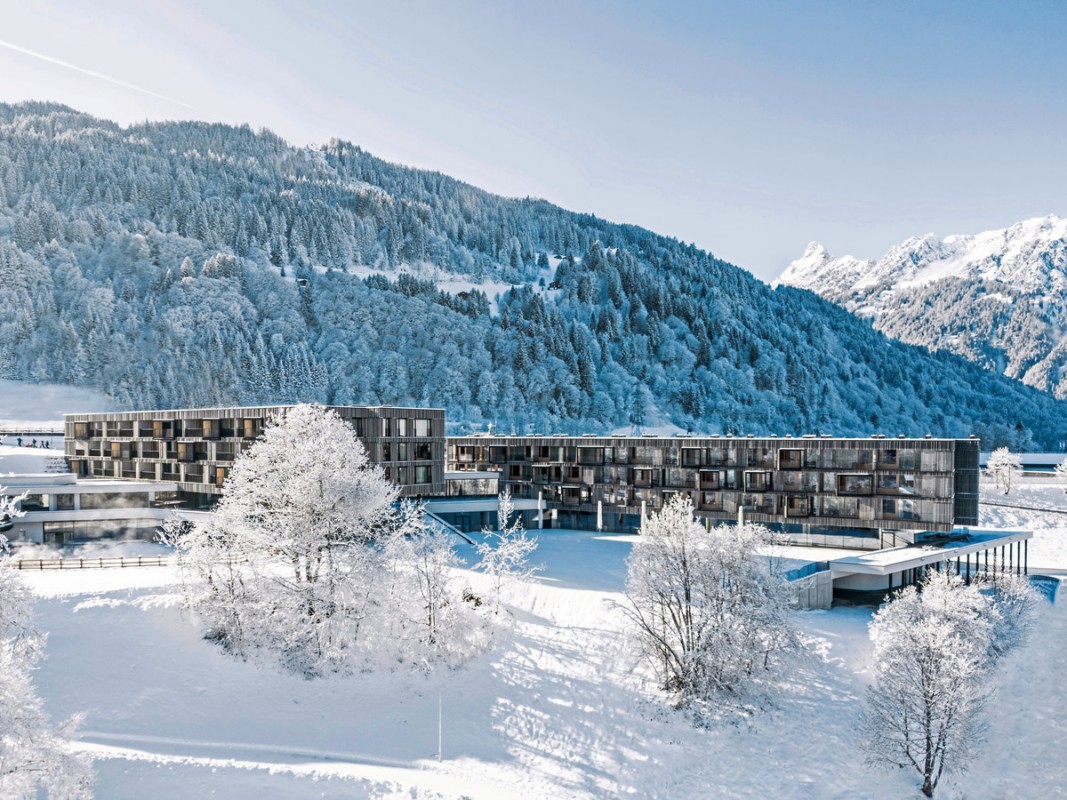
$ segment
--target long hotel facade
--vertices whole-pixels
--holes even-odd
[[[811,546],[793,578],[801,606],[826,608],[840,593],[878,593],[918,579],[925,570],[951,568],[963,575],[991,569],[1026,572],[1028,531],[970,530],[978,523],[979,445],[978,439],[676,436],[445,436],[445,415],[442,409],[340,406],[330,408],[355,429],[369,456],[399,488],[401,496],[424,499],[427,514],[459,533],[497,524],[497,493],[509,491],[527,527],[634,532],[674,495],[689,495],[697,517],[709,524],[760,521],[782,534],[782,542]],[[25,516],[3,522],[16,540],[64,545],[111,536],[147,538],[175,513],[190,520],[219,501],[232,463],[253,445],[270,422],[292,409],[289,405],[66,415],[65,454],[72,474],[25,476],[5,493],[20,500]]]
[[[330,408],[354,428],[373,463],[380,464],[405,497],[439,498],[469,493],[472,485],[483,495],[508,490],[516,500],[536,501],[539,525],[552,527],[636,532],[644,515],[659,510],[671,495],[688,493],[698,516],[716,523],[743,518],[772,525],[800,543],[833,544],[864,539],[858,546],[878,548],[978,523],[979,440],[799,437],[525,436],[489,436],[445,437],[445,417],[442,409],[337,406]],[[210,508],[221,494],[232,462],[253,444],[270,420],[284,414],[290,405],[66,415],[64,448],[72,471],[79,477],[167,484],[157,502],[197,509]],[[454,519],[460,528],[479,528],[485,517]]]
[[[643,515],[658,510],[671,495],[688,494],[698,516],[717,523],[743,518],[772,525],[796,540],[814,544],[841,544],[842,537],[870,540],[868,548],[914,541],[919,534],[947,533],[960,526],[978,525],[979,440],[799,437],[795,438],[714,437],[480,436],[448,438],[448,460],[451,473],[496,472],[501,486],[517,498],[540,499],[560,527],[637,531]]]

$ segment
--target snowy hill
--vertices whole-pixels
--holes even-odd
[[[872,318],[876,328],[902,341],[955,353],[1064,399],[1067,393],[1067,219],[1049,216],[1024,221],[1005,229],[939,239],[932,234],[912,238],[890,249],[881,259],[863,261],[849,256],[834,258],[820,244],[812,242],[801,257],[790,265],[776,283],[809,289],[859,315]]]
[[[454,431],[597,432],[651,428],[700,432],[981,435],[990,447],[1006,444],[998,427],[1009,419],[1046,449],[1067,437],[1067,404],[953,357],[899,344],[810,292],[771,288],[708,252],[633,225],[616,224],[536,200],[498,197],[444,175],[386,163],[346,141],[296,149],[269,132],[196,122],[152,123],[123,127],[53,104],[0,105],[0,379],[67,384],[103,391],[125,409],[311,401],[445,407]]]

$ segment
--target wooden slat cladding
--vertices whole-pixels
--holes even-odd
[[[956,483],[977,486],[977,440],[789,437],[747,438],[711,437],[475,436],[448,439],[448,465],[451,470],[488,470],[501,472],[501,482],[518,497],[545,497],[548,507],[594,512],[599,502],[614,514],[630,515],[660,508],[670,493],[689,492],[699,515],[718,520],[735,519],[740,507],[751,520],[816,528],[893,529],[948,531],[956,524],[975,524],[967,505],[954,496]]]

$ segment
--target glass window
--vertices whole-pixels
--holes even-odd
[[[871,494],[873,490],[873,477],[869,474],[839,474],[837,477],[837,491],[841,494]]]
[[[409,470],[407,466],[400,466],[396,468],[396,482],[399,484],[409,484],[408,477]]]
[[[405,418],[399,418],[395,420],[395,436],[408,436],[408,420]]]
[[[418,418],[414,420],[414,435],[417,437],[428,437],[431,435],[430,428],[430,419],[422,418]]]
[[[383,442],[382,445],[382,461],[388,462],[392,460],[391,455],[391,444],[388,442]]]
[[[419,484],[428,484],[432,482],[432,471],[430,466],[416,466],[414,469],[414,483]]]
[[[408,461],[408,442],[399,442],[396,446],[396,461]]]

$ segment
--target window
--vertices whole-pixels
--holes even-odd
[[[414,436],[419,437],[427,437],[431,436],[430,424],[431,420],[423,418],[418,418],[414,420]]]
[[[430,466],[416,466],[414,469],[414,484],[428,484],[432,482],[432,470]]]
[[[396,461],[408,461],[408,442],[400,442],[396,444]]]
[[[803,451],[798,449],[781,449],[778,453],[778,468],[781,470],[800,470],[803,466]]]
[[[868,473],[843,473],[837,475],[837,494],[852,495],[868,495],[873,494],[873,476]]]
[[[744,474],[745,490],[752,492],[762,492],[771,490],[773,482],[773,473],[769,471],[746,471]]]
[[[362,438],[365,436],[364,423],[364,419],[360,417],[357,417],[350,420],[352,426],[357,437]]]
[[[416,443],[413,447],[414,454],[413,459],[416,460],[432,460],[432,449],[430,443]]]
[[[809,516],[812,510],[812,498],[805,496],[790,496],[785,499],[785,511],[787,517],[804,517]]]
[[[383,442],[381,446],[382,448],[382,461],[387,462],[392,460],[391,455],[391,445],[387,442]]]
[[[882,503],[882,511],[883,517],[892,518],[896,516],[896,500],[887,498],[883,498]]]
[[[400,466],[396,468],[396,482],[403,485],[409,483],[408,479],[409,469],[405,466]]]
[[[34,511],[47,510],[49,505],[49,499],[48,495],[36,494],[31,494],[22,499],[18,506],[24,511]]]

